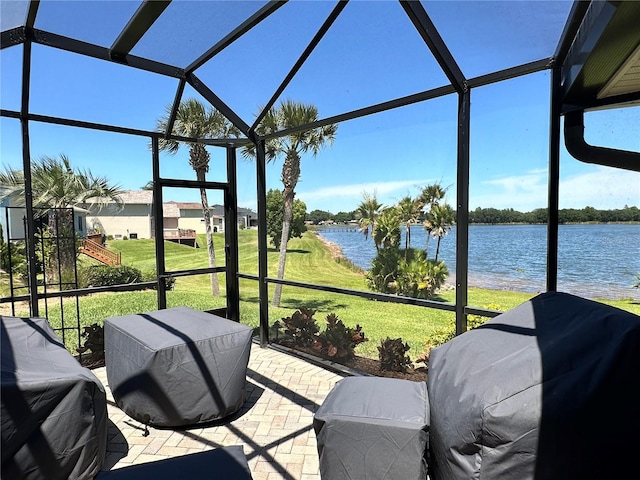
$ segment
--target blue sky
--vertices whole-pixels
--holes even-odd
[[[297,195],[310,210],[349,211],[356,208],[364,191],[376,193],[383,203],[391,205],[407,194],[415,195],[420,187],[435,182],[450,186],[448,200],[455,204],[455,176],[457,99],[454,95],[339,124],[335,143],[315,157],[304,157]],[[396,1],[355,2],[349,5],[284,93],[283,97],[314,104],[322,118],[446,84],[446,78]],[[514,208],[525,211],[546,206],[549,115],[549,71],[472,90],[470,207]],[[177,81],[34,44],[30,109],[36,113],[150,130],[174,97]],[[456,9],[446,2],[425,2],[426,8],[468,78],[552,55],[571,2],[548,2],[532,16],[529,2],[455,2]],[[263,24],[195,72],[248,123],[275,90],[332,7],[334,2],[290,2]],[[31,156],[67,154],[73,165],[107,177],[125,189],[138,189],[151,179],[150,151],[144,138],[30,122]],[[640,174],[585,164],[573,160],[563,149],[561,164],[560,208],[640,206]],[[87,28],[80,38],[110,45],[117,27],[94,22],[109,5],[102,2],[42,2],[38,27],[66,35],[76,15]],[[594,112],[586,116],[586,139],[593,144],[640,151],[640,107]],[[19,111],[22,46],[0,51],[0,106]],[[162,52],[158,60],[190,63],[184,38],[164,37],[157,32],[171,20],[162,17],[133,53]],[[0,163],[20,168],[22,151],[19,123],[14,119],[0,118]],[[255,164],[241,159],[238,169],[239,206],[255,208]],[[161,176],[194,179],[185,147],[176,156],[161,155]],[[202,21],[189,24],[190,31],[212,31],[221,38],[226,31],[211,5],[227,8],[232,4],[200,2]],[[212,148],[210,180],[224,180],[224,150]],[[169,188],[163,193],[165,200],[198,201],[197,192]],[[267,188],[280,188],[281,159],[267,168]],[[138,4],[115,2],[123,23]],[[181,16],[181,2],[173,2],[173,21],[189,21]],[[221,195],[211,194],[210,202],[222,202]],[[187,87],[184,98],[199,95]],[[242,8],[257,8],[261,4],[249,2]]]

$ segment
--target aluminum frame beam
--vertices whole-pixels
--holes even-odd
[[[247,137],[251,137],[250,126],[244,122],[244,120],[237,115],[235,111],[228,106],[193,73],[189,73],[186,78],[188,83],[233,124],[237,128]]]
[[[39,310],[37,280],[36,268],[37,260],[35,248],[35,231],[33,205],[32,178],[31,177],[31,161],[28,112],[29,110],[30,90],[31,42],[27,41],[24,46],[23,52],[22,75],[22,84],[21,117],[20,117],[22,137],[22,144],[25,205],[26,215],[26,238],[28,275],[29,281],[30,309],[30,315],[35,317],[39,316]]]
[[[144,0],[114,42],[110,49],[110,59],[123,63],[127,63],[126,57],[130,52],[169,5],[172,0]]]
[[[164,280],[166,273],[164,241],[163,201],[162,190],[162,182],[160,176],[159,151],[159,139],[155,136],[152,140],[152,165],[153,187],[153,205],[155,245],[157,284],[157,300],[158,310],[166,309],[166,285]]]
[[[257,201],[258,229],[258,273],[259,305],[259,325],[260,343],[264,348],[269,342],[269,311],[268,288],[267,280],[268,276],[268,266],[267,255],[268,247],[266,214],[267,216],[266,199],[266,163],[265,142],[262,140],[258,140],[255,145],[256,157],[256,179]]]
[[[447,77],[458,93],[462,93],[468,90],[467,82],[463,73],[427,13],[422,4],[416,0],[399,0],[402,6],[420,35],[428,46],[435,58]]]
[[[236,164],[237,166],[236,149],[228,146],[226,150],[227,174],[228,187],[224,192],[225,230],[225,256],[226,278],[226,301],[227,305],[226,318],[240,323],[240,306],[239,283],[238,273],[239,269],[237,206],[237,175]]]
[[[268,112],[275,103],[319,43],[337,18],[347,5],[348,0],[339,0],[337,4],[326,19],[298,59],[283,81],[278,87],[255,120],[251,128],[251,132],[255,131],[257,127]]]
[[[457,170],[456,191],[456,276],[456,311],[455,326],[456,336],[467,331],[467,319],[465,310],[468,303],[468,277],[469,209],[470,152],[470,123],[471,89],[459,95],[458,108]]]
[[[60,35],[36,29],[33,29],[33,41],[39,44],[48,46],[99,59],[117,63],[111,56],[110,49]],[[184,78],[185,74],[184,70],[178,67],[132,55],[128,55],[126,59],[126,65],[135,68],[162,75],[175,78]]]
[[[191,73],[208,61],[250,30],[281,7],[289,0],[271,0],[268,4],[264,6],[228,34],[197,59],[185,68],[187,73]]]
[[[165,131],[164,139],[169,139],[173,129],[182,97],[186,83],[186,79],[180,79],[176,92],[172,106],[167,123],[167,127]]]
[[[31,121],[76,127],[118,133],[154,138],[165,137],[164,133],[160,132],[149,131],[96,123],[35,114],[27,114],[26,118]],[[246,138],[220,139],[200,139],[193,137],[185,137],[174,135],[170,135],[168,139],[184,142],[199,143],[206,145],[217,146],[226,146],[231,145],[242,146],[252,142]],[[14,118],[19,119],[23,117],[20,113],[12,110],[8,110],[0,109],[0,117]]]
[[[319,127],[333,123],[338,123],[374,114],[444,96],[456,93],[456,89],[451,85],[443,86],[377,104],[330,117],[308,124],[264,135],[260,138],[268,139],[288,135],[296,132]],[[550,69],[553,63],[553,58],[544,58],[539,60],[473,78],[467,80],[468,89],[487,85],[529,74]]]
[[[561,121],[561,106],[562,102],[561,93],[561,68],[559,64],[552,70],[551,81],[550,111],[549,152],[548,196],[547,215],[547,232],[546,291],[557,291],[559,214],[558,212],[559,204],[560,153]]]

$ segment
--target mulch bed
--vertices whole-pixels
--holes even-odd
[[[347,367],[358,372],[375,376],[390,378],[396,378],[414,381],[426,381],[428,368],[424,367],[420,367],[416,368],[412,371],[407,373],[384,370],[380,369],[380,361],[366,357],[357,356],[353,359],[342,362],[333,362]],[[325,361],[330,361],[318,356],[316,351],[309,348],[293,347],[285,341],[278,344],[292,351],[298,351]]]
[[[407,379],[405,380],[418,381],[426,381],[427,377],[427,367],[419,367],[408,373],[389,371],[380,369],[380,363],[378,360],[356,356],[353,360],[346,362],[346,365],[355,370],[358,370],[373,375],[381,377]]]

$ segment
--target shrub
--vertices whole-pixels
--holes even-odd
[[[8,272],[10,267],[12,272],[26,279],[27,275],[26,252],[26,246],[24,242],[13,242],[9,243],[3,241],[0,245],[0,268]]]
[[[403,342],[401,338],[392,339],[388,337],[382,341],[378,347],[380,365],[380,369],[390,371],[401,372],[406,373],[413,370],[413,365],[409,356],[405,355],[411,347],[408,344]]]
[[[371,267],[366,275],[367,284],[372,290],[383,293],[396,293],[395,284],[397,276],[398,265],[401,260],[401,255],[399,249],[384,249],[378,251],[377,256],[372,260]]]
[[[396,292],[400,295],[416,298],[431,299],[438,288],[443,285],[448,275],[448,271],[443,261],[437,261],[430,259],[426,259],[424,252],[418,251],[415,258],[410,260],[401,260],[399,263],[397,277],[395,282],[396,288]]]
[[[370,288],[383,293],[393,293],[414,298],[429,299],[433,297],[437,289],[443,285],[448,275],[448,271],[444,262],[427,259],[424,251],[417,249],[402,250],[395,248],[380,249],[372,262],[371,267],[367,274],[367,281]]]
[[[82,354],[89,351],[99,358],[104,358],[104,327],[96,323],[89,326],[85,326],[81,334],[81,338],[84,339],[84,344],[77,349],[78,353]]]
[[[108,286],[124,284],[137,283],[143,281],[143,276],[140,270],[126,265],[113,266],[101,265],[86,267],[80,276],[85,283],[84,287],[95,286]]]
[[[285,317],[281,318],[282,324],[280,328],[284,328],[284,333],[292,342],[294,346],[307,347],[312,347],[316,341],[316,336],[319,331],[319,327],[313,317],[315,310],[304,308],[297,309],[290,317]]]
[[[355,358],[355,347],[361,343],[367,341],[360,325],[358,325],[354,328],[348,327],[334,314],[329,314],[326,318],[327,325],[325,330],[317,336],[314,347],[320,354],[323,358],[343,361]]]
[[[155,269],[152,271],[146,271],[142,272],[142,282],[157,282],[157,275]],[[165,289],[168,291],[174,289],[176,281],[176,277],[170,276],[164,278],[165,285]],[[154,290],[157,289],[157,285],[152,287]]]

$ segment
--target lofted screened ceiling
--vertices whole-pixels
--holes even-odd
[[[461,91],[467,88],[549,68],[566,57],[569,64],[564,66],[565,94],[573,108],[638,99],[637,60],[640,42],[640,29],[634,28],[640,16],[640,2],[502,1],[276,1],[68,1],[46,0],[28,2],[4,0],[0,3],[0,18],[3,50],[21,45],[29,38],[37,46],[52,47],[111,62],[103,74],[125,79],[116,88],[130,90],[121,96],[128,99],[140,93],[140,109],[149,109],[157,118],[159,105],[168,105],[185,97],[191,88],[221,111],[246,135],[254,131],[260,108],[269,107],[285,97],[315,104],[326,119],[343,120],[380,110]],[[80,112],[61,107],[54,112],[40,112],[35,97],[30,112],[83,121],[96,121]],[[144,104],[145,82],[165,82],[166,97]],[[122,64],[151,74],[121,73]],[[150,124],[141,121],[126,127],[149,130]],[[70,67],[69,76],[82,78],[82,71]],[[623,78],[624,88],[615,90],[615,78]],[[6,104],[6,91],[1,106],[5,111],[17,108]],[[61,70],[69,59],[60,52]],[[398,76],[381,75],[396,70]],[[629,88],[629,78],[637,82]],[[375,105],[373,110],[360,110]]]
[[[258,106],[269,106],[286,97],[316,104],[324,117],[334,117],[366,107],[418,94],[418,100],[550,67],[566,42],[569,46],[589,3],[574,4],[570,1],[347,1],[171,1],[67,1],[45,0],[37,2],[3,0],[1,7],[2,48],[20,45],[29,37],[37,45],[54,47],[125,65],[174,79],[165,99],[157,100],[164,106],[185,95],[183,87],[192,88],[229,117],[246,134],[256,118]],[[627,19],[637,14],[637,1],[625,7]],[[619,2],[607,2],[605,25]],[[391,86],[384,72],[397,71]],[[149,129],[149,124],[130,124],[131,128]],[[45,113],[67,118],[64,110]],[[579,96],[572,80],[571,98]],[[157,115],[157,103],[148,106]],[[90,120],[74,113],[75,120]],[[29,111],[40,113],[35,104]],[[139,88],[139,80],[130,88]]]
[[[40,45],[59,48],[158,74],[174,80],[164,99],[139,107],[152,109],[157,116],[158,104],[166,105],[185,97],[185,85],[221,110],[245,135],[255,129],[254,118],[261,118],[259,110],[287,97],[317,105],[323,116],[332,118],[370,106],[402,98],[400,105],[547,68],[566,58],[562,69],[567,110],[637,99],[639,87],[638,67],[640,2],[502,1],[278,1],[59,1],[55,0],[23,1],[4,0],[1,4],[2,49],[21,44],[28,38]],[[38,112],[37,103],[29,111],[83,120],[93,120],[64,111]],[[384,72],[396,72],[390,85]],[[139,123],[127,127],[148,129],[150,125]],[[145,80],[137,80],[130,88],[136,88]]]

